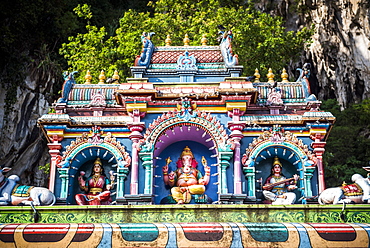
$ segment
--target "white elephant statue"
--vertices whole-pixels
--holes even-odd
[[[0,168],[0,206],[25,204],[23,205],[33,205],[37,206],[42,205],[54,205],[56,201],[56,198],[54,194],[46,188],[42,187],[37,187],[20,185],[18,184],[19,178],[17,175],[12,175],[6,178],[3,174],[3,172],[7,172],[12,169],[8,167]]]
[[[343,185],[342,187],[329,188],[324,190],[320,195],[318,199],[318,202],[323,205],[324,204],[333,204],[352,203],[350,202],[359,203],[367,203],[370,198],[369,194],[370,192],[370,182],[368,178],[364,178],[361,174],[355,174],[351,177],[354,184],[347,185]]]

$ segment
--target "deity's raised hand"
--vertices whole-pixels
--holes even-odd
[[[164,173],[168,173],[168,165],[166,165],[162,167],[162,172]]]
[[[85,172],[84,171],[80,171],[80,176],[78,178],[79,184],[83,186],[85,185],[85,179],[84,181],[83,177],[85,174]]]
[[[203,155],[202,157],[202,162],[204,169],[205,173],[207,174],[208,173],[209,174],[211,170],[211,168],[207,165],[207,161]]]

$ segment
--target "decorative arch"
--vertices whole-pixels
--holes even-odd
[[[302,194],[304,198],[311,197],[312,195],[311,179],[315,170],[316,170],[317,160],[316,156],[309,150],[307,145],[304,144],[302,140],[297,138],[295,135],[288,131],[278,130],[278,132],[275,125],[273,130],[263,132],[259,137],[254,139],[252,143],[250,144],[242,158],[243,170],[248,182],[249,195],[255,198],[255,190],[256,173],[255,166],[261,161],[276,156],[287,161],[295,167],[299,172],[301,180],[302,179],[300,187]]]
[[[149,150],[153,150],[155,144],[162,135],[168,130],[177,126],[185,125],[188,126],[197,126],[201,128],[212,137],[213,140],[217,142],[217,146],[223,149],[226,144],[227,138],[228,140],[228,135],[225,128],[221,123],[216,117],[212,117],[210,113],[202,112],[198,111],[193,114],[187,118],[181,115],[176,111],[166,113],[160,116],[149,125],[143,138],[142,143],[145,142],[144,146]]]
[[[227,187],[226,180],[226,171],[233,154],[230,146],[227,142],[229,137],[225,128],[216,117],[214,117],[209,113],[198,111],[192,113],[184,111],[179,113],[176,111],[166,113],[156,119],[149,125],[143,138],[141,144],[139,155],[143,161],[143,165],[145,169],[145,183],[144,194],[153,194],[153,169],[155,162],[154,160],[159,156],[160,152],[170,145],[178,141],[187,140],[195,141],[204,145],[213,152],[212,156],[217,158],[218,173],[219,189]],[[223,182],[220,181],[221,177]]]
[[[94,126],[91,132],[93,134],[91,138],[89,138],[87,133],[83,133],[80,138],[79,136],[67,146],[63,156],[60,156],[58,160],[57,165],[61,180],[61,189],[60,198],[66,198],[70,194],[68,193],[73,191],[73,185],[70,181],[70,178],[73,178],[82,165],[87,161],[97,158],[103,159],[113,163],[112,167],[116,168],[117,182],[117,186],[116,190],[117,194],[117,198],[123,197],[124,193],[124,181],[126,178],[129,171],[129,167],[131,163],[131,157],[122,144],[113,137],[111,133],[107,133],[104,139],[100,139],[103,133],[100,129],[100,127]]]

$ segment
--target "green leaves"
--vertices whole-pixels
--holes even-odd
[[[326,150],[324,154],[325,174],[325,179],[328,187],[338,186],[344,181],[351,184],[351,176],[356,173],[366,176],[365,170],[361,167],[369,166],[370,158],[370,122],[369,118],[370,100],[366,100],[359,104],[355,104],[346,109],[341,112],[336,100],[331,99],[323,102],[322,108],[333,113],[337,119],[334,125],[327,141]]]
[[[196,1],[188,0],[160,0],[154,3],[150,1],[149,5],[154,9],[152,13],[137,12],[133,10],[126,11],[121,19],[114,35],[108,37],[105,29],[87,25],[86,27],[87,33],[77,35],[69,38],[69,43],[64,43],[60,52],[68,60],[69,70],[76,70],[81,71],[77,81],[82,83],[84,74],[89,69],[93,75],[99,73],[102,69],[107,70],[105,75],[110,75],[112,68],[120,69],[120,77],[130,77],[129,69],[133,64],[136,56],[140,54],[142,44],[140,38],[142,32],[153,32],[157,34],[152,39],[155,46],[164,46],[167,35],[171,34],[172,46],[182,46],[185,33],[190,37],[190,45],[201,45],[201,38],[204,33],[208,40],[208,45],[218,45],[217,38],[219,34],[218,25],[222,25],[228,30],[232,30],[234,36],[233,45],[234,54],[238,54],[240,64],[244,66],[244,74],[253,75],[256,68],[260,70],[262,77],[267,73],[268,68],[278,71],[285,67],[287,63],[303,51],[304,44],[308,42],[312,31],[307,29],[297,32],[285,32],[281,17],[273,17],[267,14],[259,12],[250,4],[241,4],[237,1],[203,0]],[[87,5],[79,6],[74,9],[79,16],[89,20],[92,16],[90,9]]]

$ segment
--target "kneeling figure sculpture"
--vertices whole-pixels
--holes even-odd
[[[364,178],[361,174],[354,174],[352,177],[352,181],[355,183],[349,185],[345,184],[341,187],[329,188],[324,190],[320,195],[318,199],[318,202],[323,205],[324,204],[331,204],[352,203],[350,202],[359,203],[367,203],[370,198],[369,194],[370,192],[370,183],[368,178]]]
[[[12,175],[7,178],[3,174],[3,172],[7,172],[12,169],[8,167],[0,168],[0,205],[18,205],[22,204],[27,205],[33,205],[37,206],[42,205],[54,205],[56,201],[56,198],[54,194],[46,188],[42,187],[27,186],[18,184],[19,178],[17,175]]]

